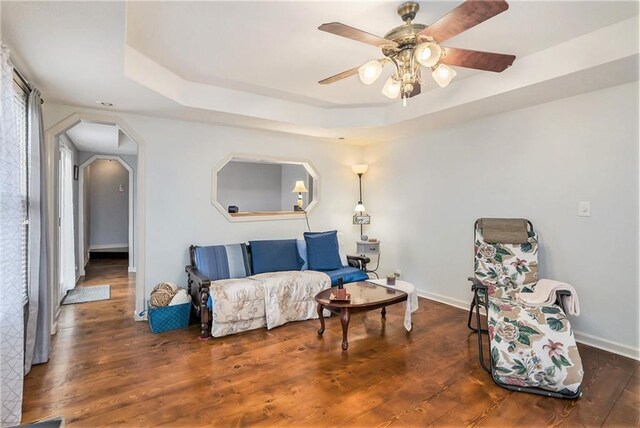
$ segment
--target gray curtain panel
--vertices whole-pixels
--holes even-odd
[[[15,90],[13,84],[13,67],[9,59],[9,51],[3,44],[0,48],[0,178],[0,427],[20,424],[22,409],[23,379],[24,317],[23,309],[24,305],[22,258],[21,252],[23,228],[23,217],[26,206],[19,179],[21,171],[21,151],[16,118],[15,99]]]
[[[38,89],[33,89],[30,94],[28,104],[29,126],[28,135],[30,147],[29,220],[29,276],[30,280],[27,327],[26,327],[24,371],[26,375],[30,371],[31,365],[47,362],[49,358],[51,343],[51,323],[50,319],[51,303],[51,292],[49,288],[49,272],[48,259],[50,242],[48,235],[48,200],[46,191],[45,146],[42,117],[41,98]]]

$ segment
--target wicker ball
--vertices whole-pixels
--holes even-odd
[[[168,306],[172,299],[176,293],[171,285],[164,283],[159,283],[152,291],[150,296],[149,303],[151,307],[161,307]]]

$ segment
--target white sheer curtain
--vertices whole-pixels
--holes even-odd
[[[23,386],[24,312],[21,247],[22,237],[22,222],[26,207],[20,184],[21,160],[14,101],[15,91],[13,84],[13,67],[9,59],[9,51],[3,44],[0,48],[0,65],[1,69],[0,84],[0,425],[5,426],[19,424],[21,417]]]
[[[60,234],[60,300],[70,290],[74,288],[76,279],[75,268],[74,224],[73,207],[73,152],[61,142],[60,149],[60,187],[61,197],[60,215],[61,219]]]
[[[48,228],[48,203],[46,191],[45,154],[45,148],[42,118],[41,98],[38,90],[33,89],[29,95],[28,108],[29,115],[28,124],[29,158],[29,245],[29,292],[28,315],[25,345],[25,375],[29,372],[32,364],[46,363],[49,359],[51,339],[51,323],[50,319],[51,305],[51,297],[48,265],[49,241],[47,232]]]

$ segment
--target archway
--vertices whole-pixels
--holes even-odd
[[[145,214],[145,145],[143,141],[127,124],[123,119],[117,116],[76,112],[47,129],[45,133],[45,139],[47,154],[46,164],[47,176],[47,195],[49,199],[49,218],[48,231],[51,241],[49,251],[49,274],[51,279],[50,290],[54,291],[56,285],[54,279],[58,277],[57,266],[57,252],[51,250],[57,248],[58,240],[56,222],[56,206],[57,190],[55,172],[56,158],[55,141],[64,133],[81,122],[96,123],[116,126],[138,145],[137,185],[135,202],[135,218],[136,228],[133,240],[136,249],[133,263],[136,273],[135,302],[134,320],[144,320],[140,313],[144,311],[145,291]],[[53,335],[57,330],[57,307],[54,299],[52,299],[51,322]]]

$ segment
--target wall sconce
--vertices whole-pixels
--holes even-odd
[[[363,225],[370,224],[370,217],[367,213],[362,201],[362,175],[368,171],[368,165],[364,164],[358,164],[352,166],[352,170],[358,175],[359,183],[359,199],[354,209],[355,213],[353,217],[353,224],[360,225],[360,235],[363,236]]]
[[[294,211],[303,211],[303,200],[302,193],[308,193],[308,189],[306,187],[304,183],[304,181],[296,181],[296,183],[293,190],[292,189],[292,193],[298,193],[298,198],[296,204],[295,206],[294,204]]]

